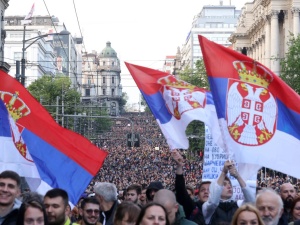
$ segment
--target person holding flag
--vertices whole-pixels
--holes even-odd
[[[203,204],[202,209],[203,215],[205,220],[205,224],[211,224],[215,225],[220,224],[230,224],[231,221],[235,212],[244,202],[251,203],[255,203],[255,195],[247,185],[238,172],[233,161],[227,160],[224,164],[223,169],[218,179],[211,183],[210,188],[210,194],[208,200]],[[237,179],[242,189],[245,199],[243,200],[234,201],[232,198],[233,194],[232,183],[227,175],[229,171],[230,175]]]

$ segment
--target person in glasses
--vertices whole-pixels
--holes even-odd
[[[68,195],[66,191],[62,189],[56,188],[50,190],[45,194],[44,199],[44,203],[48,219],[48,224],[51,225],[69,225],[71,224],[71,220],[68,216],[70,212],[69,201]],[[77,225],[76,223],[72,223],[72,225]]]
[[[79,222],[78,220],[78,224],[83,225],[101,225],[101,223],[97,221],[99,221],[100,209],[100,205],[98,201],[95,197],[85,197],[81,202],[80,208],[79,209],[79,213],[82,219]]]

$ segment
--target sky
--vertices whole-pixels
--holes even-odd
[[[74,36],[83,36],[84,49],[88,52],[96,51],[99,53],[105,48],[106,42],[110,41],[112,48],[116,51],[121,63],[121,82],[123,87],[123,91],[126,92],[129,98],[129,103],[133,105],[138,105],[139,97],[139,91],[134,82],[124,63],[127,62],[155,69],[162,69],[166,55],[175,55],[177,51],[177,47],[181,47],[184,43],[188,33],[190,31],[193,19],[201,10],[204,5],[220,5],[220,0],[128,0],[31,0],[9,0],[9,6],[5,12],[5,16],[14,15],[27,15],[35,2],[35,8],[33,16],[40,15],[55,15],[60,21],[64,23],[68,31]],[[246,2],[250,2],[253,0],[223,0],[223,5],[234,5],[237,9],[241,9]]]

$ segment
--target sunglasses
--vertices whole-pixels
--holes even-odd
[[[88,209],[86,210],[85,210],[87,214],[91,215],[93,212],[96,216],[97,215],[101,212],[97,209],[93,210],[94,209]]]

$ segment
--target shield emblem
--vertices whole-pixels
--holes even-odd
[[[227,92],[226,117],[228,130],[230,135],[234,141],[240,144],[252,146],[257,146],[262,145],[271,140],[274,135],[276,130],[277,112],[277,105],[272,93],[270,93],[268,89],[264,87],[234,79],[230,79]]]

